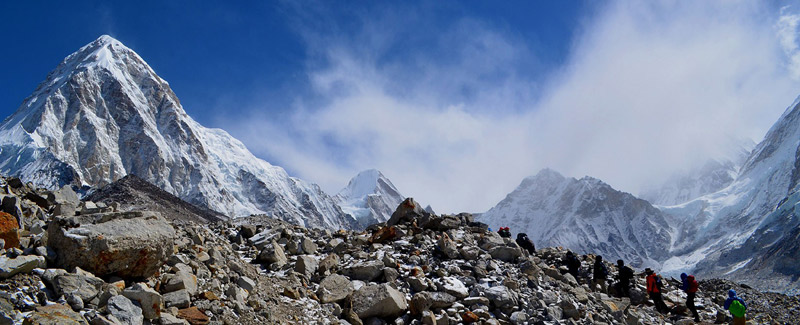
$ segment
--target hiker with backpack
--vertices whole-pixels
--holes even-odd
[[[699,314],[698,313],[694,301],[699,284],[698,283],[693,275],[687,275],[686,273],[682,273],[681,276],[682,281],[682,285],[681,289],[687,294],[686,306],[692,313],[694,317],[695,322],[700,322]]]
[[[533,242],[528,238],[527,234],[523,233],[519,233],[516,239],[516,243],[521,247],[525,249],[529,254],[535,254],[536,251]]]
[[[498,233],[501,237],[506,238],[510,238],[511,236],[510,230],[509,227],[501,227],[498,231]]]
[[[742,298],[738,297],[735,290],[730,289],[728,293],[730,297],[725,301],[724,306],[725,309],[730,311],[733,318],[733,325],[742,325],[746,324],[746,319],[745,317],[747,306],[745,302]]]
[[[624,261],[620,259],[617,262],[618,269],[618,273],[617,277],[618,281],[616,285],[616,290],[619,297],[630,297],[630,287],[631,281],[634,276],[634,271],[629,267],[624,265]]]
[[[608,271],[606,267],[602,261],[602,256],[597,255],[593,268],[593,279],[591,288],[593,292],[599,284],[601,288],[601,292],[607,293],[606,279],[608,275]]]
[[[568,273],[571,274],[580,284],[579,273],[581,262],[572,252],[568,250],[565,259],[564,263],[568,269]]]
[[[668,313],[669,309],[664,302],[662,296],[662,282],[659,276],[653,272],[650,268],[646,268],[645,272],[647,275],[646,279],[647,285],[647,291],[654,304],[657,311],[663,314]]]

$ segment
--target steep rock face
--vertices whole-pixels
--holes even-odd
[[[580,179],[566,178],[554,171],[546,169],[534,176],[527,178],[501,202],[477,219],[494,227],[510,227],[513,232],[524,232],[539,246],[563,246],[582,253],[593,252],[603,255],[609,260],[620,258],[635,266],[652,266],[668,257],[671,240],[669,221],[662,213],[647,202],[629,194],[617,191],[601,181],[587,177]]]
[[[103,186],[130,174],[134,174],[191,203],[217,211],[232,217],[253,214],[266,214],[311,227],[350,228],[353,220],[341,211],[334,201],[316,186],[291,177],[282,169],[257,158],[248,151],[243,144],[222,130],[205,128],[188,116],[167,83],[162,79],[133,51],[109,36],[102,36],[65,59],[21,106],[17,111],[0,125],[0,172],[21,177],[40,186],[54,189],[66,184]]]
[[[390,218],[395,209],[404,199],[392,182],[379,171],[374,169],[370,169],[361,172],[350,180],[347,187],[341,190],[334,198],[342,209],[345,212],[356,218],[361,227],[365,227],[375,223],[384,222]]]

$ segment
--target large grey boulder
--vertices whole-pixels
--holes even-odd
[[[500,260],[507,262],[512,262],[523,255],[522,251],[519,247],[513,246],[497,246],[490,249],[489,252],[492,258]]]
[[[387,226],[391,226],[404,223],[415,222],[421,227],[430,222],[431,214],[422,208],[419,203],[415,202],[413,198],[406,198],[398,207],[387,222]]]
[[[138,302],[142,309],[142,313],[146,319],[152,320],[160,318],[161,311],[163,310],[163,298],[159,293],[142,283],[138,283],[122,291],[122,295],[129,299]]]
[[[347,276],[354,280],[371,281],[379,277],[382,273],[384,266],[383,262],[376,260],[372,260],[366,261],[359,262],[351,266],[344,269],[342,273]]]
[[[144,317],[142,313],[142,309],[134,304],[131,300],[124,296],[120,295],[112,296],[108,301],[107,306],[108,313],[113,316],[124,324],[129,325],[141,325],[144,321]]]
[[[0,279],[8,278],[19,273],[29,273],[36,268],[46,268],[46,263],[45,258],[41,256],[27,255],[25,256],[19,256],[15,258],[9,258],[5,256],[0,256]]]
[[[381,284],[379,285],[370,285],[364,286],[354,293],[351,299],[352,303],[352,310],[357,314],[359,318],[364,319],[371,317],[384,317],[397,316],[403,313],[408,307],[404,294],[387,284]]]
[[[287,258],[284,250],[280,244],[274,241],[265,247],[260,253],[258,257],[258,261],[263,262],[269,265],[274,265],[274,267],[280,267],[284,265],[288,262],[288,258]]]
[[[508,305],[517,305],[517,299],[516,294],[505,286],[496,286],[488,289],[484,292],[486,297],[490,300],[491,304],[498,308],[501,308]]]
[[[354,291],[353,285],[347,277],[336,274],[332,274],[321,281],[317,293],[317,295],[322,303],[326,303],[339,301],[345,298]]]
[[[55,290],[58,295],[73,295],[77,296],[86,302],[90,301],[100,293],[105,282],[101,279],[96,277],[78,273],[73,273],[63,274],[55,276],[53,283],[54,283]]]
[[[454,296],[444,292],[425,292],[417,292],[412,298],[411,303],[411,309],[413,313],[418,314],[422,313],[424,311],[437,308],[446,308],[450,306],[458,300]]]
[[[295,272],[309,276],[313,275],[316,271],[318,267],[318,262],[314,256],[308,255],[303,255],[298,257],[294,268]]]
[[[114,275],[126,278],[144,278],[153,275],[173,252],[174,228],[156,212],[123,212],[91,215],[69,218],[57,218],[48,224],[47,245],[57,252],[56,264],[60,267],[67,269],[78,267],[88,270],[98,276]]]

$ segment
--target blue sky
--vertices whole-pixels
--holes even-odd
[[[633,194],[673,174],[723,156],[742,138],[758,141],[800,92],[800,57],[797,44],[798,8],[794,2],[726,1],[722,2],[638,1],[512,1],[332,2],[328,1],[244,2],[172,1],[144,2],[0,2],[0,36],[6,45],[0,51],[0,115],[9,116],[64,57],[103,34],[111,35],[139,53],[172,87],[188,113],[205,126],[223,128],[244,142],[257,155],[334,193],[359,171],[370,167],[382,170],[404,193],[440,211],[486,211],[526,177],[547,166],[573,177],[594,176]]]

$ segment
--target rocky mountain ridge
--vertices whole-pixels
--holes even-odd
[[[645,300],[643,278],[636,276],[630,299],[591,291],[584,276],[596,257],[592,254],[581,257],[583,271],[577,279],[568,273],[563,265],[565,249],[541,248],[533,254],[473,221],[471,214],[437,215],[427,213],[411,198],[399,205],[389,222],[361,232],[306,228],[275,219],[254,216],[208,224],[170,221],[157,213],[144,211],[118,211],[119,203],[94,208],[86,202],[78,203],[68,190],[51,192],[12,179],[0,179],[3,201],[14,200],[16,204],[2,207],[20,213],[19,229],[2,222],[0,232],[5,244],[0,253],[0,321],[6,323],[57,324],[253,324],[278,323],[329,324],[641,324],[693,324],[682,304],[684,297],[671,281],[666,284],[670,314],[661,315]],[[799,298],[763,293],[721,280],[702,281],[697,301],[704,324],[730,321],[721,305],[728,288],[736,288],[749,305],[748,318],[758,323],[782,324],[800,318]],[[83,204],[81,209],[64,208]],[[613,276],[616,267],[607,265]]]

